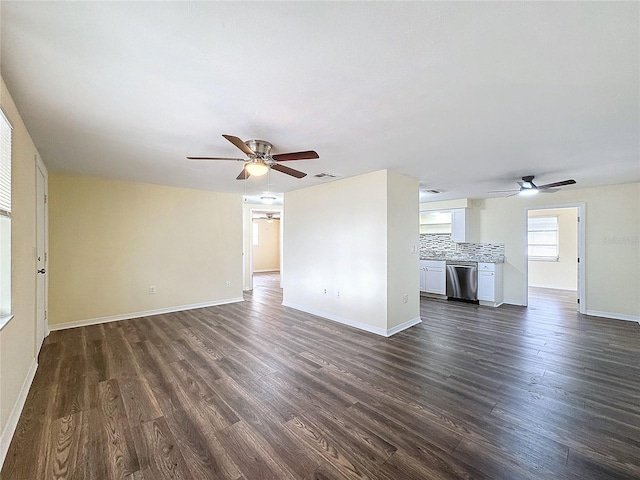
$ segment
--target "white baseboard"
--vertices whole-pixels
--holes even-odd
[[[411,319],[390,329],[387,329],[385,337],[389,337],[404,330],[409,328],[422,322],[421,317],[416,317],[413,319]]]
[[[17,399],[10,413],[4,428],[0,437],[0,469],[2,468],[12,439],[25,403],[26,399],[38,366],[36,359],[34,359],[30,367],[22,386]]]
[[[283,301],[281,305],[314,315],[349,326],[385,337],[388,337],[414,325],[421,322],[420,317],[417,317],[390,329],[386,329],[374,326],[343,317],[309,308],[299,305]]]
[[[504,301],[500,302],[495,302],[479,300],[479,305],[484,306],[490,307],[492,308],[496,308],[502,305],[503,305]]]
[[[587,315],[607,318],[619,320],[630,321],[640,323],[640,316],[636,316],[625,314],[621,314],[609,312],[596,311],[592,310],[586,310],[585,314]]]
[[[527,306],[519,299],[504,299],[503,303],[505,304],[517,306]]]
[[[559,286],[539,285],[533,284],[529,284],[528,287],[541,288],[545,289],[558,290],[566,291],[575,292],[577,293],[577,288],[568,288]]]
[[[165,308],[110,316],[101,317],[57,324],[49,325],[49,330],[53,331],[79,327],[111,322],[155,315],[208,307],[244,301],[242,297],[233,298],[195,304],[185,305]]]

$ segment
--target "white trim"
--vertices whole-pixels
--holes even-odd
[[[390,329],[386,329],[374,326],[339,316],[298,305],[283,301],[281,305],[320,317],[362,330],[382,336],[388,337],[412,326],[422,321],[420,317],[417,317]]]
[[[484,306],[490,307],[492,308],[496,308],[500,306],[505,303],[504,301],[502,302],[489,301],[479,300],[479,305]]]
[[[389,337],[404,330],[409,328],[422,322],[422,320],[419,316],[414,318],[400,324],[390,329],[387,329],[385,337]]]
[[[525,229],[524,234],[524,250],[525,254],[524,271],[524,291],[523,300],[514,302],[505,300],[504,303],[526,306],[528,305],[529,274],[528,261],[528,213],[532,210],[544,210],[568,208],[576,208],[579,220],[577,229],[578,237],[578,256],[580,260],[578,267],[578,297],[581,301],[578,305],[578,312],[582,314],[586,314],[586,306],[587,302],[586,293],[586,249],[585,245],[586,233],[586,202],[575,202],[577,203],[556,204],[528,206],[524,208],[524,215],[525,219],[524,224]]]
[[[244,301],[242,297],[233,298],[202,303],[178,306],[152,310],[109,316],[88,319],[57,324],[49,324],[49,330],[54,331],[79,327],[105,323],[162,314],[207,307],[239,302]]]
[[[586,310],[586,315],[608,318],[618,320],[637,322],[640,323],[640,316],[636,316],[632,315],[615,313],[590,310]]]
[[[528,286],[535,288],[547,289],[552,290],[558,290],[568,292],[572,292],[576,294],[577,297],[577,290],[572,288],[564,288],[550,287],[542,285],[539,285],[531,284]]]
[[[12,439],[25,403],[30,388],[38,366],[36,359],[34,358],[23,384],[16,401],[10,413],[4,428],[0,437],[0,470],[2,467],[5,459]]]
[[[49,271],[49,224],[48,207],[49,203],[48,178],[48,170],[42,159],[39,155],[35,155],[36,165],[36,193],[38,193],[38,171],[42,174],[44,181],[44,195],[45,199],[43,224],[41,226],[37,220],[36,231],[42,227],[44,230],[44,260],[43,268]],[[36,339],[35,357],[38,357],[43,344],[50,332],[47,319],[48,311],[48,286],[49,288],[48,274],[44,274],[44,290],[43,294],[44,308],[44,318],[42,319],[43,325],[41,325],[43,332],[43,339],[37,338],[37,334],[39,325],[35,325]],[[38,317],[37,292],[36,295],[36,324],[41,320]],[[37,197],[36,202],[40,201],[40,197]]]
[[[521,301],[523,300],[515,299],[504,299],[503,303],[506,304],[516,306],[527,306],[526,304]]]
[[[0,318],[0,331],[12,320],[14,316],[13,314],[9,314]]]
[[[281,305],[288,307],[307,313],[314,315],[362,330],[382,336],[386,336],[386,330],[382,328],[373,326],[346,318],[302,306],[283,301]]]

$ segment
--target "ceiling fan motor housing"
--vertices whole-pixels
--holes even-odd
[[[244,142],[252,151],[256,153],[258,157],[269,157],[271,148],[272,148],[272,144],[266,141],[262,140],[257,140],[251,139],[253,140],[248,140]]]
[[[533,183],[534,176],[530,175],[532,176],[523,176],[522,179],[523,183],[521,185],[521,190],[531,189],[535,189],[539,188]]]

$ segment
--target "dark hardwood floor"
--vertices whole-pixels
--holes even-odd
[[[40,364],[0,477],[4,480],[61,479],[129,479],[134,480],[199,479],[378,479],[383,480],[473,478],[518,479],[640,479],[640,326],[636,323],[583,316],[565,306],[540,303],[528,308],[505,306],[496,309],[423,298],[421,305],[423,323],[387,339],[280,306],[281,292],[273,276],[262,277],[244,303],[240,303],[54,332],[47,338],[40,357]]]

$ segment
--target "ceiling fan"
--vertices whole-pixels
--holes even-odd
[[[238,180],[244,180],[251,176],[260,176],[265,174],[270,169],[276,170],[296,178],[303,178],[308,174],[280,164],[279,162],[297,160],[316,159],[320,156],[314,151],[304,151],[271,155],[272,144],[263,140],[248,140],[244,142],[238,137],[230,135],[221,135],[246,154],[249,159],[218,157],[186,157],[190,160],[215,160],[238,161],[245,162],[243,170],[236,178]]]
[[[553,193],[558,191],[558,187],[575,184],[577,182],[572,179],[541,185],[537,185],[533,183],[534,175],[530,175],[528,176],[523,176],[521,181],[516,182],[520,185],[520,189],[514,190],[491,191],[487,193],[511,193],[506,197],[515,195],[530,196],[534,195],[540,192],[547,193]]]

